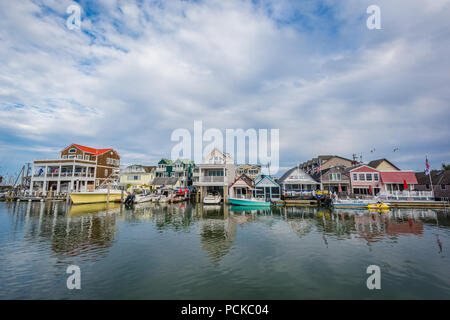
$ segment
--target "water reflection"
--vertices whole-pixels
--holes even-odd
[[[262,208],[195,205],[187,203],[163,204],[146,203],[127,208],[119,204],[103,204],[68,206],[63,202],[35,203],[21,203],[0,203],[0,215],[2,231],[0,238],[0,279],[14,287],[20,282],[7,279],[17,270],[14,261],[3,257],[14,257],[14,253],[24,256],[33,254],[21,272],[32,272],[32,265],[42,258],[50,265],[66,265],[75,261],[81,263],[107,261],[133,272],[151,277],[144,271],[149,263],[154,266],[153,272],[160,277],[171,270],[171,276],[181,281],[175,274],[186,272],[185,284],[209,283],[200,270],[210,268],[238,277],[238,273],[229,270],[249,270],[247,275],[240,274],[242,281],[260,276],[255,271],[260,263],[264,270],[283,270],[277,281],[285,281],[281,274],[296,273],[298,266],[320,258],[324,279],[331,270],[325,269],[327,258],[333,259],[333,263],[342,256],[347,258],[341,261],[342,267],[338,270],[349,270],[359,263],[362,248],[367,262],[375,256],[372,248],[381,248],[387,252],[381,262],[386,265],[398,266],[397,256],[415,251],[418,255],[417,269],[426,271],[431,259],[437,275],[430,276],[442,280],[440,264],[449,262],[445,250],[450,238],[450,216],[448,211],[438,210],[396,209],[383,213],[364,210],[339,209],[331,210],[308,207],[303,208],[291,207]],[[174,266],[188,264],[194,266],[182,271]],[[253,287],[264,286],[266,282],[254,280]],[[317,268],[318,264],[310,266],[303,265],[304,270]],[[427,258],[420,262],[420,256],[426,254]],[[271,274],[260,274],[263,279]],[[64,270],[58,270],[59,274],[65,275]],[[167,261],[165,268],[159,267]],[[421,245],[421,251],[414,246]],[[133,264],[126,259],[133,259]]]

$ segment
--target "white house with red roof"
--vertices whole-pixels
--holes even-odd
[[[30,192],[34,192],[39,191],[45,194],[50,191],[58,193],[62,193],[74,191],[92,191],[108,178],[117,174],[120,166],[120,157],[117,151],[112,148],[106,148],[98,149],[77,144],[72,144],[61,150],[59,159],[35,160],[33,164],[30,187]]]

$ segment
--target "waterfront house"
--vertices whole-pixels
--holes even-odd
[[[381,159],[379,160],[372,161],[368,164],[362,164],[348,169],[350,176],[352,191],[355,195],[363,195],[394,194],[405,191],[412,191],[417,184],[417,180],[413,171],[401,170],[386,159]],[[407,184],[407,188],[404,187],[405,183]]]
[[[344,195],[350,193],[351,189],[351,185],[350,176],[347,168],[340,166],[335,167],[331,167],[312,174],[312,178],[314,178],[317,182],[322,184],[324,190],[326,190],[331,193],[343,194]]]
[[[433,191],[434,196],[436,200],[441,200],[448,201],[450,198],[450,170],[430,170],[432,188],[430,182],[430,176],[423,172],[416,172],[415,175],[417,179],[418,183],[415,187],[415,190],[429,192]]]
[[[254,180],[254,196],[258,198],[269,199],[273,201],[277,201],[281,199],[281,187],[272,177],[268,175],[261,174],[256,178]]]
[[[61,150],[59,159],[35,160],[33,163],[30,185],[30,192],[39,190],[45,194],[51,190],[57,193],[76,191],[92,191],[107,179],[117,175],[120,165],[120,157],[117,151],[112,148],[97,149],[76,144],[72,144]]]
[[[319,166],[323,170],[328,169],[332,167],[341,167],[348,168],[354,166],[356,162],[346,158],[340,156],[334,155],[319,155],[318,157],[310,160],[306,161],[299,165],[299,168],[308,174],[311,175],[319,172]]]
[[[285,198],[292,198],[301,197],[299,198],[307,197],[311,197],[314,191],[319,188],[320,183],[316,181],[308,174],[298,167],[293,167],[286,172],[282,177],[278,179],[278,183],[282,189],[282,193]]]
[[[158,163],[158,165],[155,171],[155,179],[151,186],[155,188],[163,186],[173,186],[186,188],[188,186],[192,185],[192,179],[193,169],[195,165],[193,161],[186,159],[178,159],[174,161],[163,158]]]
[[[236,175],[239,176],[243,174],[244,174],[252,179],[254,179],[259,175],[261,174],[261,166],[259,165],[244,164],[239,166],[236,169]]]
[[[152,189],[151,184],[155,177],[155,166],[146,166],[134,164],[129,166],[125,168],[120,171],[120,185],[125,186],[128,192],[132,192],[137,189]]]
[[[228,154],[221,151],[215,148],[205,156],[202,164],[196,165],[193,172],[193,185],[200,189],[200,201],[203,201],[204,196],[208,194],[208,193],[217,192],[221,194],[225,201],[228,196],[228,188],[235,180],[235,167],[233,158]]]
[[[235,180],[228,188],[228,192],[230,197],[233,198],[245,198],[247,199],[252,197],[254,188],[254,184],[253,179],[244,174],[243,174],[238,177]]]

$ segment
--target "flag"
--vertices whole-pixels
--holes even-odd
[[[372,188],[369,184],[369,194],[373,195],[372,194]]]
[[[406,181],[405,179],[403,183],[404,183],[403,187],[404,185],[404,190],[408,190],[408,185]]]
[[[339,182],[338,188],[338,192],[341,193],[342,193],[342,188],[340,183]]]
[[[58,169],[55,168],[53,172],[53,174],[57,174],[58,170]]]
[[[426,175],[429,175],[430,173],[430,165],[426,156],[426,164],[425,162],[426,166],[426,170],[425,171]]]
[[[43,172],[44,171],[43,168],[40,168],[39,173],[38,171],[38,176],[40,176]]]
[[[317,169],[317,173],[321,172],[321,162],[320,160],[319,165]]]

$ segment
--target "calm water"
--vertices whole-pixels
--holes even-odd
[[[278,208],[271,210],[237,211],[233,208],[220,206],[207,208],[188,204],[166,205],[144,204],[130,210],[118,205],[86,205],[67,208],[64,203],[0,203],[0,299],[282,299],[375,298],[450,299],[450,214],[444,211],[430,210],[394,210],[384,214],[342,209],[331,211],[309,208]],[[368,290],[366,286],[366,267],[373,264],[381,266],[381,290]],[[68,290],[66,268],[73,263],[81,268],[81,290]]]

